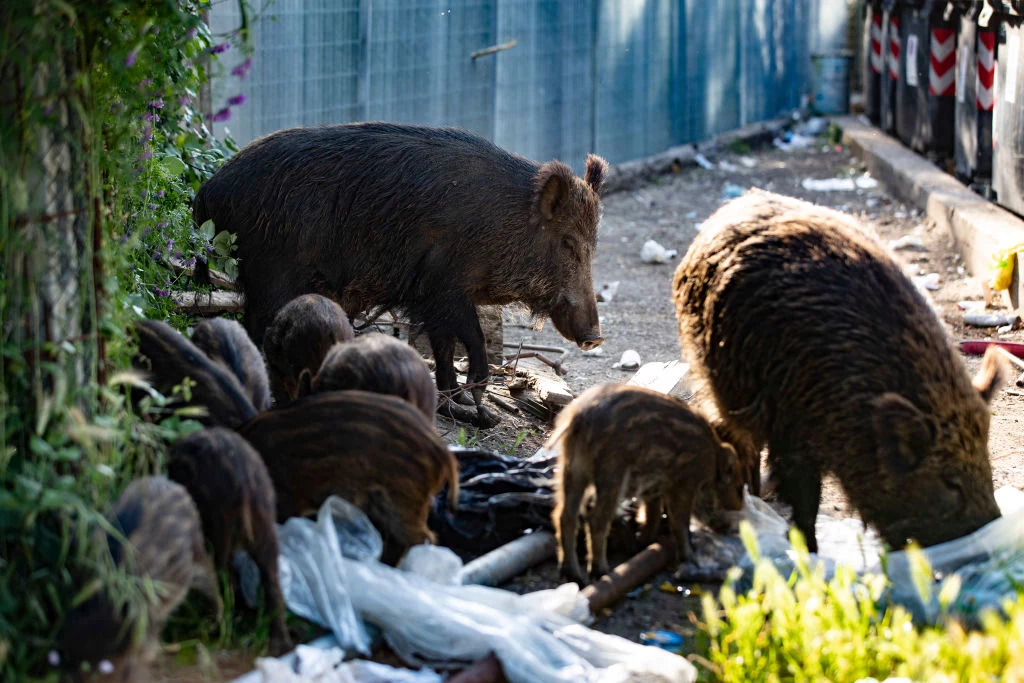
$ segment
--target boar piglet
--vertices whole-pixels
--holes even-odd
[[[336,343],[353,341],[354,332],[346,312],[334,301],[314,293],[294,298],[279,310],[263,337],[263,348],[270,374],[271,392],[275,403],[279,405],[298,398],[300,393],[300,378],[303,372],[316,374],[328,352]]]
[[[206,552],[199,513],[188,493],[183,487],[163,477],[150,477],[133,481],[123,492],[112,510],[110,522],[120,535],[107,535],[107,542],[114,564],[141,580],[152,582],[155,587],[144,615],[131,617],[126,605],[105,588],[69,613],[58,636],[60,662],[78,680],[90,680],[90,673],[99,681],[148,681],[149,668],[158,651],[160,633],[170,616],[193,587],[205,594],[216,606],[219,614],[222,608],[213,566]],[[140,642],[135,639],[136,619],[145,618],[145,628]],[[127,545],[122,545],[121,536],[127,540]]]
[[[277,494],[277,520],[282,523],[291,517],[314,514],[328,497],[336,494],[363,510],[386,542],[381,562],[395,564],[410,546],[435,539],[426,522],[435,496],[447,483],[449,511],[454,512],[458,498],[458,462],[423,415],[408,402],[393,396],[352,390],[315,394],[269,410],[240,428],[238,432],[258,450],[267,466]]]
[[[208,414],[199,421],[209,425],[234,427],[254,417],[257,412],[237,378],[225,367],[212,361],[194,344],[167,324],[152,320],[143,320],[135,324],[138,340],[138,352],[134,361],[134,366],[145,374],[156,390],[167,396],[188,377],[193,383],[187,405],[204,407]]]
[[[418,408],[433,424],[437,407],[437,391],[427,363],[413,347],[393,337],[378,333],[369,333],[358,336],[353,342],[337,344],[329,351],[315,378],[311,378],[306,370],[300,382],[300,394],[354,389],[399,396]]]
[[[705,382],[730,433],[747,435],[755,453],[767,444],[770,472],[782,500],[793,508],[793,519],[812,551],[817,549],[814,526],[820,501],[823,474],[833,473],[865,522],[875,527],[893,548],[902,548],[910,537],[927,546],[963,536],[998,517],[988,450],[989,402],[1005,377],[992,348],[974,384],[940,319],[890,254],[852,218],[837,211],[766,192],[753,191],[725,205],[711,216],[679,265],[674,278],[674,296],[683,350],[695,373]]]
[[[351,316],[377,309],[401,311],[427,332],[436,363],[436,384],[451,415],[487,427],[496,421],[482,403],[488,372],[485,340],[475,307],[523,302],[534,314],[550,316],[559,333],[586,350],[602,342],[591,272],[601,208],[599,195],[608,167],[602,158],[589,154],[584,177],[576,176],[568,165],[556,160],[541,164],[513,154],[465,130],[376,122],[281,130],[252,142],[227,161],[197,192],[192,212],[197,225],[212,218],[218,227],[236,234],[240,260],[239,281],[246,298],[245,325],[255,340],[260,340],[278,310],[300,293],[319,292],[336,299]],[[453,363],[456,340],[467,348],[472,398],[462,395]],[[470,402],[474,410],[448,399]]]
[[[689,536],[690,518],[696,496],[704,487],[710,487],[722,507],[735,511],[742,507],[742,479],[738,457],[732,446],[721,442],[706,419],[679,400],[645,388],[609,383],[594,386],[572,401],[559,415],[546,447],[559,452],[553,522],[558,542],[558,560],[564,576],[583,585],[589,582],[578,561],[576,548],[578,520],[585,503],[589,566],[595,578],[608,573],[607,537],[621,500],[632,495],[642,500],[646,521],[642,536],[653,541],[662,505],[666,506],[674,543],[674,561],[693,559]]]
[[[236,321],[223,318],[213,318],[200,321],[193,329],[191,341],[213,361],[228,369],[238,380],[256,410],[261,411],[268,409],[271,403],[268,374],[262,355],[241,325]]]
[[[199,510],[205,536],[213,546],[215,567],[230,574],[233,555],[238,549],[247,552],[258,567],[267,605],[274,619],[271,629],[271,651],[277,655],[291,648],[285,620],[286,609],[279,582],[278,567],[279,547],[275,522],[276,507],[275,492],[265,465],[253,447],[235,432],[220,427],[195,432],[176,441],[170,452],[168,462],[168,477],[186,488]]]

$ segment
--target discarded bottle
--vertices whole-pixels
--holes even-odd
[[[676,654],[680,652],[683,642],[682,636],[671,631],[663,630],[652,630],[640,634],[640,644],[654,646]]]

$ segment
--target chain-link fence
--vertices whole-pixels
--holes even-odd
[[[716,133],[767,118],[798,105],[809,84],[811,51],[830,42],[824,31],[841,32],[813,0],[445,0],[276,0],[252,28],[256,52],[246,86],[250,105],[236,111],[232,120],[222,123],[241,144],[283,127],[364,120],[383,120],[464,126],[532,159],[561,158],[580,171],[586,152],[596,151],[614,163],[655,153],[675,144],[704,139]],[[230,7],[215,5],[210,19],[215,32],[239,25]],[[214,98],[220,101],[235,94],[237,79],[214,81]],[[495,45],[506,48],[474,59],[473,53]]]

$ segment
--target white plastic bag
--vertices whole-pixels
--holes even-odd
[[[466,666],[494,652],[511,683],[656,681],[693,683],[697,672],[688,661],[672,653],[594,631],[578,623],[590,617],[588,605],[575,583],[524,595],[493,588],[452,584],[453,578],[462,564],[454,562],[445,548],[417,547],[407,565],[423,574],[400,570],[379,563],[380,537],[365,528],[369,524],[362,512],[339,497],[331,497],[322,505],[317,521],[293,518],[280,528],[282,585],[288,609],[333,630],[343,648],[366,652],[369,642],[368,626],[379,628],[391,648],[407,662],[438,669]]]

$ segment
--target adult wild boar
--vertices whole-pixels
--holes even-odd
[[[457,416],[489,425],[494,420],[481,405],[488,371],[484,339],[475,306],[523,302],[536,314],[549,315],[560,333],[586,350],[602,343],[591,271],[600,214],[599,192],[607,170],[606,161],[592,154],[587,157],[585,178],[576,177],[568,166],[555,160],[540,164],[507,152],[484,139],[462,130],[374,122],[278,131],[246,146],[199,189],[192,212],[197,224],[212,219],[218,228],[237,234],[241,286],[246,298],[245,325],[258,345],[277,310],[298,295],[314,291],[334,299],[351,315],[375,309],[402,311],[427,331],[437,365],[436,383],[443,396],[461,399],[453,363],[455,340],[461,340],[469,355],[468,381],[477,411],[454,410]]]
[[[817,548],[814,527],[824,473],[835,473],[853,506],[893,547],[902,548],[910,537],[928,546],[969,533],[998,517],[987,444],[990,416],[988,404],[1004,379],[998,357],[991,348],[973,385],[939,318],[892,257],[852,219],[840,212],[757,190],[723,206],[707,222],[675,272],[674,297],[684,353],[705,381],[732,435],[748,433],[757,451],[767,443],[770,465],[781,499],[793,507],[793,519],[813,550]]]

